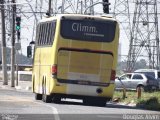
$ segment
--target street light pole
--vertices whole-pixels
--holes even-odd
[[[11,45],[11,87],[15,87],[15,19],[16,9],[16,5],[14,5],[12,7],[13,12],[12,15],[12,30]],[[14,4],[15,2],[15,0],[12,0],[13,5]]]
[[[51,6],[52,2],[53,1],[49,0],[48,9],[48,10],[46,14],[49,18],[51,15],[51,8],[52,4]]]
[[[49,0],[49,6],[48,10],[49,14],[49,18],[51,15],[51,0]]]
[[[4,82],[3,80],[3,85],[8,85],[7,71],[7,67],[6,62],[7,61],[6,58],[6,44],[5,29],[5,15],[4,8],[3,3],[4,5],[4,0],[1,0],[0,3],[1,5],[2,3],[1,10],[1,23],[2,29],[1,27],[2,31],[2,38],[1,36],[2,40],[2,67],[3,75],[2,75]]]

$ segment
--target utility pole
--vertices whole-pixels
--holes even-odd
[[[15,0],[12,0],[13,5],[12,8],[12,12],[13,10],[12,15],[12,30],[11,45],[11,87],[15,87],[15,19],[16,9],[16,5],[14,4],[15,2]]]
[[[123,42],[123,43],[128,41],[129,41],[131,37],[132,36],[131,23],[130,7],[131,2],[129,1],[131,0],[115,0],[114,8],[114,12],[113,17],[119,20],[120,24],[120,28],[124,29],[119,32],[121,32],[120,39],[124,39],[124,35],[123,31],[124,31],[127,38],[128,38],[127,41],[126,40],[126,38]],[[132,61],[127,60],[129,61],[127,61],[127,66],[125,67],[130,66],[131,63],[132,65]],[[128,55],[127,57],[126,55],[126,59],[128,57],[129,60],[131,58],[131,54],[129,54]],[[130,43],[127,45],[130,46],[130,50],[132,46],[130,45],[129,44],[133,43],[130,41]],[[119,61],[121,58],[121,56],[118,56]],[[133,2],[132,4],[134,5]],[[130,53],[130,52],[129,50],[129,53]],[[127,69],[128,71],[128,68]]]
[[[3,85],[8,85],[7,71],[7,67],[6,62],[7,61],[6,58],[6,44],[5,29],[5,15],[4,8],[3,3],[4,5],[4,0],[0,0],[0,4],[2,4],[1,7],[1,21],[2,25],[1,23],[2,31],[2,38],[1,36],[2,40],[2,65],[3,77],[2,75],[4,82],[3,80]]]
[[[134,15],[133,19],[132,32],[130,42],[130,46],[128,56],[131,56],[129,57],[128,58],[128,63],[130,63],[131,64],[127,64],[127,71],[131,72],[135,70],[135,66],[136,62],[138,59],[142,54],[148,56],[148,60],[149,68],[154,69],[159,69],[160,62],[160,58],[159,49],[160,48],[159,43],[158,24],[157,8],[158,4],[157,0],[136,0],[135,7]]]

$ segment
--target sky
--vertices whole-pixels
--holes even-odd
[[[34,40],[34,37],[32,37],[32,29],[31,29],[33,26],[33,24],[27,24],[30,23],[34,23],[34,21],[33,16],[32,18],[26,19],[23,20],[22,18],[22,20],[24,29],[25,29],[25,32],[22,32],[22,39],[24,39],[20,41],[22,41],[22,45],[25,47],[22,47],[22,50],[23,54],[26,54],[26,43],[29,44],[29,40],[30,41]],[[128,48],[129,42],[125,35],[124,31],[121,31],[121,34],[123,34],[123,39],[124,37],[126,38],[124,42],[123,40],[122,44],[121,41],[120,42],[121,44],[123,49],[123,53],[121,53],[127,55],[128,51]],[[100,13],[101,14],[103,13],[103,9],[101,4],[97,5],[96,5],[94,9],[96,13]],[[114,4],[114,0],[110,0],[111,5],[110,6],[110,10],[113,14],[112,10],[113,11]],[[43,11],[47,11],[47,9],[43,9]],[[56,3],[60,6],[62,5],[59,3],[60,4]],[[124,45],[123,47],[123,44],[127,44],[128,45]],[[112,14],[109,15],[112,16]],[[69,9],[68,11],[70,11]],[[24,46],[23,44],[24,42]],[[31,37],[28,37],[29,36]]]
[[[37,21],[35,21],[35,19],[34,14],[30,13],[26,13],[26,12],[34,10],[36,6],[35,2],[36,0],[17,0],[18,3],[23,3],[22,5],[18,5],[18,10],[16,11],[21,12],[22,10],[22,13],[19,13],[18,16],[21,16],[21,27],[22,25],[21,32],[21,48],[22,48],[20,52],[25,55],[27,55],[27,47],[29,44],[29,42],[35,39],[35,34],[33,32],[33,27]],[[121,26],[120,28],[121,30],[120,35],[121,53],[122,55],[126,55],[128,54],[129,46],[129,40]],[[94,7],[95,12],[98,13],[102,14],[103,13],[103,9],[101,4],[99,4]],[[110,6],[110,12],[113,13],[115,0],[110,0],[111,5]],[[48,0],[42,0],[44,1],[43,4],[44,7],[43,7],[42,11],[46,12],[48,7],[46,1]],[[11,43],[10,40],[7,40],[7,46],[10,47],[11,47]],[[134,8],[135,7],[131,5],[130,8],[130,9],[133,14]],[[60,8],[61,4],[59,3],[58,2],[56,8]],[[73,5],[74,4],[76,0],[72,0]],[[159,15],[159,25],[160,25],[160,14]],[[41,19],[38,15],[37,19],[39,20]],[[100,0],[93,0],[96,1],[102,1]],[[69,12],[72,9],[68,9]],[[42,16],[45,17],[45,14]],[[159,30],[160,30],[160,26],[159,26]],[[160,13],[160,10],[158,10],[159,12]],[[60,0],[57,1],[60,2]],[[40,3],[36,4],[39,5],[39,4]],[[160,9],[160,7],[157,8]],[[112,16],[112,14],[109,15]],[[25,4],[28,3],[30,4]],[[158,5],[160,5],[159,3]],[[71,6],[70,8],[72,8]],[[38,0],[39,1],[41,0]],[[67,4],[66,5],[67,7]],[[11,21],[11,18],[10,19]],[[0,32],[1,33],[1,30]],[[1,35],[0,36],[1,38]]]

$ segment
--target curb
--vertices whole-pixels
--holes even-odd
[[[11,87],[7,85],[4,85],[0,86],[0,88],[5,89],[12,90],[16,90],[16,88],[15,87]]]
[[[25,87],[19,86],[11,87],[7,85],[8,86],[2,85],[1,84],[0,88],[4,89],[13,90],[18,90],[31,91],[32,89],[32,87],[31,86],[27,86]]]
[[[115,102],[111,101],[109,104],[115,105],[119,105],[131,107],[136,107],[136,103],[127,103],[119,102]]]
[[[8,81],[8,85],[3,85],[3,81],[1,79],[0,81],[0,88],[3,89],[13,90],[17,90],[20,91],[18,90],[25,91],[31,91],[32,89],[31,85],[32,87],[31,81],[20,81],[18,82],[18,86],[15,85],[15,87],[11,87],[11,81]]]
[[[32,90],[32,87],[31,86],[27,86],[25,89],[25,90],[30,91]]]
[[[30,91],[32,90],[32,87],[30,86],[23,87],[21,86],[15,86],[16,91],[17,90],[21,90]]]

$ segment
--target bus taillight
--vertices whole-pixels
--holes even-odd
[[[111,74],[110,80],[114,80],[113,81],[115,80],[116,72],[117,71],[113,70],[112,69]]]
[[[53,65],[51,69],[53,79],[54,78],[57,76],[57,65]]]

